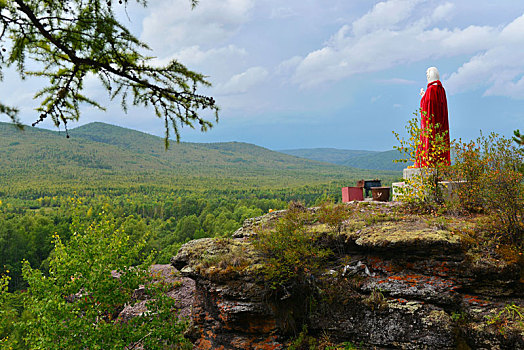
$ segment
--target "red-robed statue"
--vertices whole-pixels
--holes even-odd
[[[421,143],[417,150],[415,167],[432,167],[437,164],[450,164],[450,156],[449,147],[450,145],[448,115],[446,93],[439,79],[439,73],[436,67],[429,67],[426,73],[428,85],[425,94],[421,89],[422,98],[420,103],[421,115]],[[440,145],[435,145],[435,140],[437,135],[442,135],[444,143]]]

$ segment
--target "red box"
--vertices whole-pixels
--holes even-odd
[[[343,187],[342,190],[342,202],[361,201],[365,200],[364,199],[363,194],[363,188],[359,187]]]

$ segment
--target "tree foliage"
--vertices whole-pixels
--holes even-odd
[[[514,131],[514,136],[512,137],[513,141],[519,145],[520,146],[524,146],[524,134],[521,134],[519,129],[518,131],[518,129]]]
[[[492,232],[503,240],[508,241],[520,247],[524,244],[524,190],[523,175],[518,169],[524,161],[524,154],[508,139],[493,133],[487,136],[481,135],[478,139],[467,142],[454,141],[453,148],[455,155],[455,162],[446,175],[460,184],[455,190],[456,198],[452,201],[452,205],[467,212],[484,212],[490,215],[489,225],[483,229]]]
[[[197,88],[210,85],[204,75],[191,71],[175,59],[164,66],[153,64],[152,57],[143,55],[149,48],[129,31],[117,18],[114,10],[114,6],[127,6],[129,0],[121,0],[116,4],[110,0],[0,0],[0,43],[1,47],[0,64],[4,66],[15,66],[21,77],[38,76],[48,79],[48,85],[34,95],[41,102],[37,110],[40,115],[32,126],[50,117],[56,126],[63,124],[67,131],[67,122],[80,118],[80,104],[84,103],[100,109],[105,109],[99,103],[83,94],[85,79],[90,76],[97,77],[112,99],[119,99],[125,112],[129,103],[138,106],[152,106],[157,117],[164,119],[167,141],[172,128],[178,141],[180,136],[179,128],[183,126],[198,126],[204,132],[213,124],[202,115],[203,109],[210,109],[216,121],[218,120],[218,108],[213,98],[197,94]],[[8,115],[13,121],[17,121],[17,109],[0,103],[0,112]],[[146,6],[146,0],[136,0],[139,4]],[[38,68],[27,71],[27,66]],[[198,1],[190,0],[193,7]]]
[[[395,162],[414,162],[407,168],[415,168],[417,164],[427,164],[431,166],[420,167],[418,171],[410,178],[405,180],[406,186],[399,188],[400,196],[404,202],[409,203],[411,206],[418,207],[430,208],[434,202],[441,203],[443,199],[439,182],[443,172],[447,169],[448,165],[447,160],[444,156],[450,149],[447,139],[448,130],[442,133],[436,132],[441,126],[437,123],[433,123],[432,116],[427,116],[427,123],[423,128],[420,121],[425,112],[420,110],[420,119],[418,111],[414,113],[415,117],[408,121],[406,125],[406,129],[409,139],[402,138],[397,132],[392,131],[400,145],[393,147],[401,153],[403,159],[395,160]],[[424,149],[422,140],[430,138],[429,149]]]
[[[65,243],[57,233],[53,237],[54,250],[50,257],[48,274],[34,268],[26,260],[23,265],[23,275],[28,284],[27,292],[23,294],[24,302],[24,312],[30,316],[13,322],[22,336],[17,339],[4,338],[6,343],[17,348],[40,349],[158,349],[181,348],[188,344],[182,334],[185,327],[184,322],[178,320],[176,302],[166,294],[173,286],[153,278],[148,271],[153,257],[143,254],[146,243],[143,238],[133,240],[125,231],[123,225],[104,213],[100,213],[100,219],[88,223],[74,213],[71,227],[72,237]],[[144,306],[148,309],[141,314],[130,318],[119,313],[127,306],[142,302],[133,297],[133,293],[140,285],[144,285],[149,299]],[[5,277],[0,283],[0,292],[5,299]],[[2,307],[0,312],[9,312],[8,307]]]

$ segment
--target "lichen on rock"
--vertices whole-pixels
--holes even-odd
[[[524,325],[518,313],[503,310],[524,310],[524,294],[521,280],[522,269],[517,261],[491,261],[492,257],[469,259],[468,246],[457,228],[460,224],[446,225],[421,217],[397,212],[394,206],[377,204],[368,205],[350,204],[347,210],[352,213],[344,222],[339,232],[331,232],[329,226],[312,219],[306,230],[317,233],[318,244],[330,249],[333,253],[323,261],[322,268],[306,277],[307,286],[278,294],[266,285],[263,274],[266,259],[252,244],[261,226],[270,230],[287,214],[283,211],[250,220],[231,238],[203,239],[189,242],[182,247],[171,263],[185,275],[195,281],[195,300],[191,317],[193,326],[190,336],[197,349],[285,349],[306,324],[309,336],[330,339],[330,344],[354,343],[365,349],[524,349]],[[313,215],[318,208],[308,209]]]

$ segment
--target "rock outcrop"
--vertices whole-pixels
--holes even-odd
[[[307,283],[292,286],[277,293],[265,284],[263,275],[264,257],[254,248],[252,241],[261,225],[269,227],[284,214],[277,212],[248,221],[232,238],[202,239],[186,243],[172,260],[172,264],[195,283],[194,300],[191,316],[192,324],[188,334],[197,349],[286,349],[295,336],[307,327],[307,334],[333,344],[349,342],[363,349],[524,349],[524,293],[521,267],[517,259],[472,254],[458,224],[398,213],[394,206],[387,204],[362,204],[352,204],[353,215],[346,221],[337,234],[330,234],[328,226],[313,221],[310,228],[326,238],[321,241],[335,253],[324,264],[320,273],[309,276]]]
[[[157,264],[151,266],[149,270],[155,281],[159,281],[171,285],[166,295],[175,299],[177,303],[178,311],[179,318],[190,318],[192,313],[192,308],[194,303],[195,283],[192,279],[185,277],[181,277],[179,271],[175,269],[172,265],[165,265]],[[147,311],[147,305],[148,297],[143,286],[133,292],[133,299],[138,302],[126,305],[119,313],[119,317],[124,320],[130,319],[140,315]],[[112,276],[119,278],[118,274],[114,272]]]

